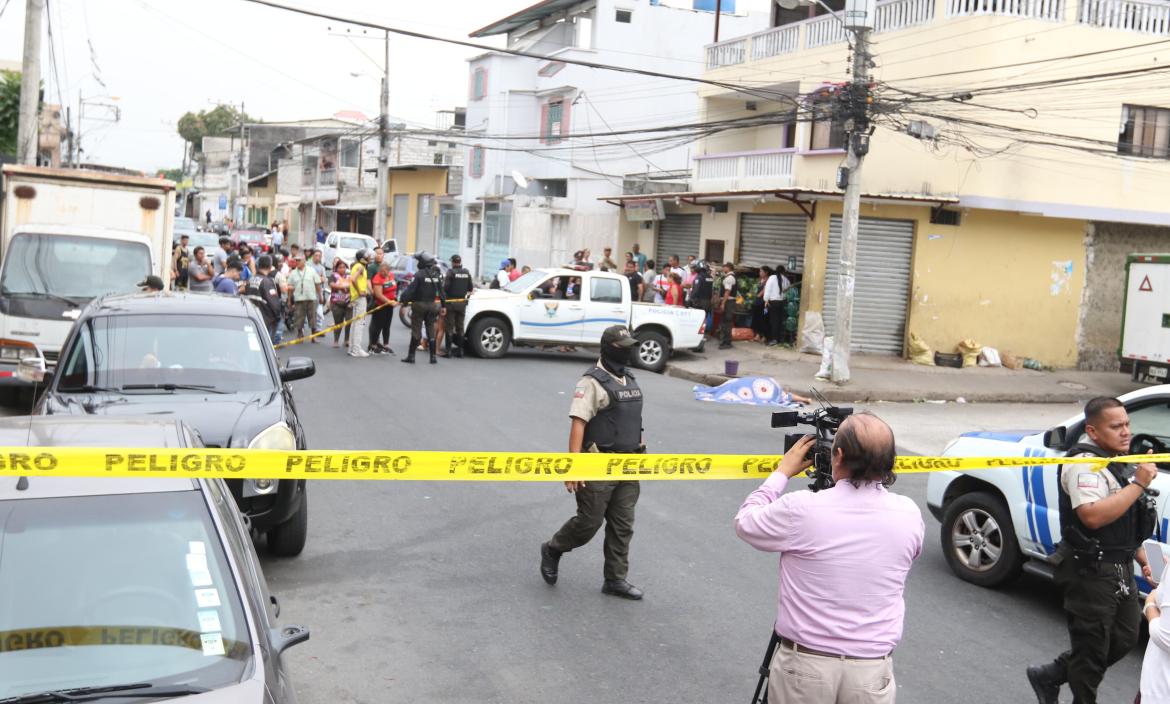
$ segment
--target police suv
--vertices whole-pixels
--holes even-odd
[[[933,472],[928,479],[927,504],[933,516],[941,522],[940,537],[945,558],[957,577],[980,586],[995,587],[1015,579],[1023,570],[1050,578],[1054,569],[1051,560],[1061,539],[1056,465],[1032,465],[991,469]],[[1084,414],[1080,414],[1047,431],[970,432],[952,441],[943,452],[944,456],[1062,457],[1084,437]],[[1170,445],[1170,385],[1160,385],[1135,391],[1119,397],[1129,413],[1132,435],[1130,454],[1164,453]],[[1170,465],[1159,464],[1159,473],[1150,488],[1159,490],[1157,539],[1166,542],[1168,524],[1167,502],[1170,498]],[[1143,592],[1148,588],[1137,571]]]

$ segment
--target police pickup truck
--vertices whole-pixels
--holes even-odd
[[[1051,578],[1053,567],[1050,561],[1060,539],[1057,466],[1032,465],[980,470],[934,472],[928,478],[927,503],[932,515],[941,522],[940,537],[945,558],[954,573],[963,580],[990,588],[1008,583],[1024,571]],[[942,454],[950,456],[1060,457],[1084,437],[1084,415],[1080,414],[1047,431],[969,432],[950,442]],[[1132,434],[1130,454],[1164,453],[1170,443],[1170,385],[1159,385],[1135,391],[1120,397],[1129,414]],[[1170,465],[1161,465],[1151,488],[1159,490],[1157,539],[1166,542],[1168,524],[1167,502],[1170,498]],[[1147,590],[1138,570],[1139,586]]]
[[[531,345],[598,346],[604,329],[615,324],[627,325],[639,342],[634,359],[638,366],[656,372],[664,369],[673,349],[697,349],[702,348],[706,314],[701,310],[634,302],[628,278],[616,273],[554,269],[535,269],[499,289],[478,289],[469,300],[466,312],[467,337],[472,350],[479,357],[496,358],[504,356],[512,344]]]

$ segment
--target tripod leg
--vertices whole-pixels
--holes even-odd
[[[759,669],[760,678],[752,699],[752,704],[767,704],[768,700],[768,695],[767,686],[770,669],[770,665],[776,649],[780,642],[780,638],[773,629],[764,659]]]

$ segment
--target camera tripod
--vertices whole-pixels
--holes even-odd
[[[773,628],[763,661],[759,669],[759,673],[760,677],[752,699],[750,704],[767,704],[768,700],[768,693],[767,686],[771,662],[777,647],[780,643],[780,636],[776,634],[775,629]]]

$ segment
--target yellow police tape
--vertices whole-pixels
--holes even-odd
[[[410,451],[286,451],[231,449],[150,449],[47,447],[0,447],[0,476],[121,477],[170,477],[256,479],[311,479],[505,481],[758,479],[772,473],[780,456],[678,454],[636,454]],[[1109,461],[1101,458],[1027,457],[936,457],[898,456],[895,471],[905,474],[1078,463],[1102,467]],[[1170,462],[1170,454],[1113,457],[1114,463]]]
[[[325,335],[335,330],[341,329],[350,325],[359,320],[372,314],[377,311],[387,307],[397,305],[398,300],[388,300],[388,302],[368,310],[364,313],[353,317],[341,323],[330,326],[306,336],[274,345],[274,349],[280,349],[294,345],[300,344]],[[450,299],[445,303],[459,303],[466,302],[468,299]]]
[[[223,640],[220,633],[205,634],[186,629],[152,626],[60,626],[17,629],[0,632],[0,653],[72,646],[139,645],[171,646],[206,651],[213,646],[216,654],[232,654],[246,647],[242,642]],[[212,639],[205,644],[208,637]]]

